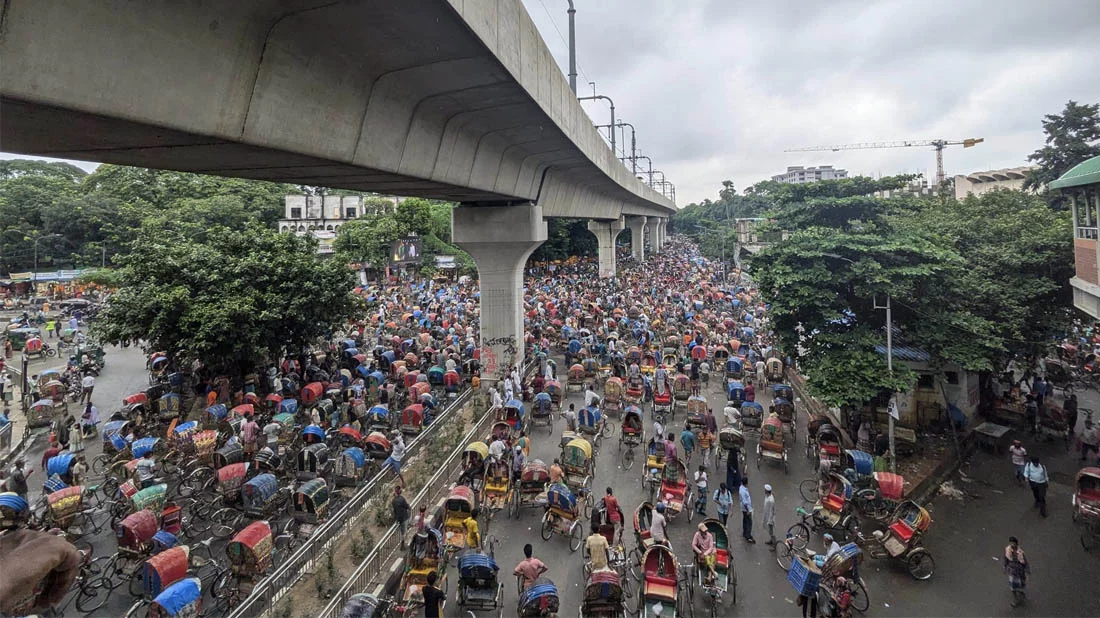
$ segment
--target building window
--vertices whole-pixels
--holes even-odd
[[[917,388],[923,390],[929,390],[933,389],[934,385],[934,376],[930,374],[921,374],[918,379]]]
[[[349,208],[345,208],[345,219],[354,219],[357,217],[356,208],[352,207],[347,207]]]
[[[295,219],[301,219],[302,215],[302,209],[295,207],[290,209],[290,218]]]
[[[958,372],[948,371],[944,372],[945,378],[949,385],[959,385],[959,376]]]

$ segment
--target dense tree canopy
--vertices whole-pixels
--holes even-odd
[[[0,160],[0,272],[29,270],[33,267],[35,238],[42,238],[38,243],[39,268],[45,270],[112,264],[116,255],[125,253],[146,218],[175,219],[193,225],[202,225],[211,220],[227,225],[243,225],[250,220],[272,226],[282,213],[284,196],[299,190],[293,185],[104,164],[90,175],[71,164],[31,160]]]
[[[264,359],[276,359],[287,350],[297,350],[351,317],[358,304],[351,292],[355,279],[345,264],[319,259],[314,239],[281,233],[253,221],[238,229],[219,225],[186,227],[154,219],[145,222],[128,255],[119,258],[122,265],[116,276],[120,288],[94,326],[96,334],[109,343],[141,342],[150,350],[165,351],[180,360],[201,359],[208,366],[231,375],[243,375]]]
[[[884,391],[911,387],[911,375],[898,363],[890,376],[881,349],[885,339],[884,312],[876,308],[891,299],[896,345],[916,347],[929,353],[933,367],[950,363],[972,370],[991,370],[1017,354],[1033,354],[1066,325],[1065,286],[1073,267],[1067,216],[1050,210],[1040,197],[1004,190],[965,199],[874,198],[873,193],[905,186],[908,176],[876,180],[861,178],[768,188],[777,205],[770,214],[778,226],[791,231],[789,240],[768,247],[752,259],[753,273],[771,307],[772,325],[782,347],[796,357],[816,394],[831,404],[863,404]]]
[[[1038,168],[1030,173],[1025,188],[1039,188],[1055,180],[1071,168],[1087,159],[1100,154],[1100,104],[1080,104],[1070,99],[1061,114],[1049,114],[1044,117],[1042,124],[1046,138],[1046,144],[1030,155],[1027,159],[1037,164]]]
[[[454,204],[417,198],[409,198],[401,201],[392,212],[387,212],[381,207],[371,216],[346,223],[339,230],[334,245],[338,261],[367,263],[377,269],[386,267],[391,242],[415,233],[421,239],[424,270],[433,268],[434,257],[438,255],[454,255],[460,271],[470,273],[476,271],[472,259],[462,250],[451,242],[451,214]]]

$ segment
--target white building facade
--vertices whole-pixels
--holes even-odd
[[[814,167],[790,166],[789,165],[786,172],[772,177],[773,181],[792,184],[797,184],[829,180],[839,179],[848,177],[848,172],[842,169],[838,169],[829,165]]]
[[[284,232],[293,232],[299,235],[311,234],[319,241],[318,252],[322,254],[333,254],[332,243],[339,228],[348,221],[358,219],[364,215],[362,199],[358,196],[346,196],[328,195],[324,196],[288,195],[285,199],[285,207],[284,218],[278,221],[279,231]]]

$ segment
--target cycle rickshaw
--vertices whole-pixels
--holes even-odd
[[[459,479],[459,483],[468,486],[474,490],[480,492],[484,483],[485,465],[489,455],[488,446],[483,442],[477,441],[467,445],[462,454],[462,464],[463,470]]]
[[[532,426],[543,424],[547,427],[549,433],[553,434],[553,419],[552,415],[553,407],[553,403],[548,393],[544,392],[536,393],[532,414]]]
[[[630,613],[625,602],[626,596],[623,589],[620,574],[612,570],[599,570],[591,573],[587,576],[580,611],[581,618],[626,618]]]
[[[639,618],[659,617],[676,618],[691,614],[691,601],[681,588],[678,563],[670,548],[663,545],[653,545],[646,550],[641,563],[642,577],[639,607]]]
[[[474,492],[468,487],[464,485],[458,485],[451,490],[444,504],[443,529],[443,536],[448,557],[455,552],[466,549],[468,545],[467,530],[465,520],[471,517],[473,511],[477,506]]]
[[[560,602],[556,585],[547,578],[543,577],[532,583],[520,596],[517,606],[517,615],[521,618],[548,618],[552,616],[556,616],[559,610]]]
[[[564,481],[571,492],[584,502],[584,518],[590,517],[594,501],[591,490],[595,466],[592,447],[588,440],[578,437],[570,440],[562,448],[560,459],[564,476]]]
[[[329,447],[323,443],[308,444],[308,445],[297,453],[297,478],[301,481],[306,481],[320,477],[327,476],[331,470],[332,465],[329,459]]]
[[[692,586],[699,585],[702,590],[703,594],[711,598],[710,615],[715,616],[727,612],[719,609],[719,605],[725,603],[731,605],[736,603],[736,595],[737,579],[729,544],[729,537],[725,526],[718,519],[708,518],[702,522],[713,537],[716,550],[715,559],[715,576],[712,580],[709,575],[709,569],[706,564],[700,563],[697,556],[695,560],[695,576],[692,580]]]
[[[541,526],[541,535],[544,540],[548,540],[555,534],[566,536],[570,538],[569,548],[573,553],[580,548],[583,542],[583,525],[576,498],[567,486],[554,484],[548,488],[546,509]]]
[[[661,474],[661,483],[658,496],[659,500],[665,504],[667,517],[670,522],[687,507],[688,521],[692,520],[696,511],[694,507],[694,490],[689,487],[687,471],[684,463],[678,458],[672,461],[666,461]]]
[[[511,515],[517,518],[519,517],[521,508],[542,507],[546,504],[540,498],[546,493],[549,480],[549,470],[545,463],[537,459],[533,459],[526,462],[521,472],[520,479],[512,493]]]
[[[225,548],[230,568],[217,579],[212,590],[218,608],[224,612],[234,607],[251,593],[252,588],[266,573],[271,564],[273,544],[273,537],[271,529],[265,521],[256,521],[237,533]]]
[[[488,610],[500,609],[500,615],[503,616],[503,600],[504,584],[498,580],[499,568],[492,557],[484,553],[471,551],[461,554],[458,559],[459,578],[456,599],[459,607],[465,609]]]
[[[583,435],[598,448],[600,437],[610,437],[613,428],[599,409],[594,406],[582,408],[578,413],[577,418],[577,425],[578,433]]]
[[[366,479],[368,469],[367,465],[368,461],[366,453],[358,446],[343,449],[337,459],[334,468],[334,484],[338,487],[356,487]]]
[[[427,583],[428,575],[434,571],[437,575],[437,587],[441,589],[446,597],[447,589],[446,568],[447,556],[442,534],[435,528],[427,528],[415,535],[409,544],[405,561],[405,570],[402,577],[400,597],[406,614],[412,609],[423,605],[423,596],[422,589]]]
[[[303,483],[295,490],[292,501],[293,507],[292,518],[295,536],[301,539],[307,539],[315,528],[327,519],[330,496],[329,489],[324,479],[318,478]]]
[[[783,423],[777,415],[771,414],[765,421],[761,429],[760,437],[757,444],[756,461],[757,468],[759,468],[763,459],[782,463],[785,473],[789,473],[788,448],[783,430]]]
[[[625,410],[621,423],[618,445],[621,456],[621,465],[626,471],[632,467],[635,457],[634,450],[645,442],[643,419],[640,409],[635,406],[630,406]]]
[[[245,483],[241,489],[242,505],[245,516],[255,519],[266,519],[273,518],[280,514],[286,498],[289,497],[289,488],[281,490],[276,476],[267,472],[256,476]]]
[[[624,389],[623,383],[621,379],[617,377],[609,377],[604,385],[602,404],[605,411],[610,415],[613,411],[617,413],[622,410],[623,403],[622,400]]]

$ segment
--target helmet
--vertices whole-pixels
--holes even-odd
[[[656,509],[658,513],[663,513],[665,510],[665,506],[663,502],[656,504]]]

